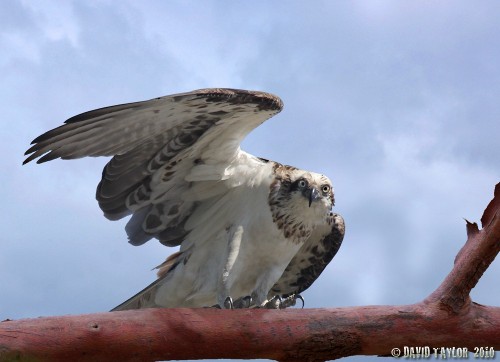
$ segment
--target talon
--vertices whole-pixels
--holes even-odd
[[[241,298],[240,298],[235,301],[234,300],[233,307],[236,309],[249,308],[251,307],[253,302],[253,298],[250,296],[246,296]]]
[[[299,294],[298,294],[294,296],[295,301],[296,299],[300,299],[302,303],[301,309],[303,309],[305,305],[305,301],[303,297]]]
[[[268,309],[281,309],[281,306],[283,302],[283,301],[281,297],[282,296],[276,295],[263,306],[264,307]]]
[[[234,309],[234,306],[232,298],[228,296],[225,300],[224,303],[224,308],[227,309],[232,309],[230,310]]]
[[[295,306],[297,300],[300,300],[302,303],[301,309],[303,309],[305,305],[305,302],[303,297],[299,294],[291,294],[293,295],[289,295],[285,298],[283,300],[280,306],[280,309],[286,309],[286,308]]]

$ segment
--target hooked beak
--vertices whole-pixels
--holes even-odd
[[[307,191],[308,195],[309,203],[309,207],[311,207],[312,202],[317,200],[320,198],[320,194],[318,190],[316,188],[312,187]]]

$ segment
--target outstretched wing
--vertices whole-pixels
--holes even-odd
[[[312,234],[297,253],[291,261],[276,284],[271,289],[268,296],[269,299],[277,295],[284,297],[294,294],[298,294],[309,288],[320,275],[339,250],[345,234],[345,226],[344,221],[341,215],[333,213],[331,216],[331,227],[319,227],[314,230]]]
[[[147,101],[113,106],[90,111],[70,118],[61,126],[45,133],[34,140],[33,145],[25,154],[29,155],[24,164],[38,158],[37,164],[58,158],[73,159],[88,156],[114,156],[105,167],[95,195],[107,219],[116,220],[133,213],[126,227],[130,242],[135,245],[139,245],[154,237],[169,246],[179,245],[186,235],[185,224],[189,217],[203,201],[223,195],[231,185],[223,181],[229,178],[227,169],[236,161],[244,157],[248,164],[264,162],[241,151],[239,147],[242,140],[250,131],[280,111],[284,105],[278,97],[268,93],[230,89],[204,89],[196,91],[158,98]]]

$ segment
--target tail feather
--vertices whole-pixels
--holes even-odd
[[[136,294],[124,302],[112,309],[111,311],[118,311],[134,309],[151,308],[157,308],[162,306],[156,304],[155,301],[156,294],[159,288],[168,276],[170,271],[174,269],[180,261],[183,254],[182,252],[176,252],[168,257],[165,261],[154,269],[158,269],[158,279]]]
[[[161,284],[159,283],[163,279],[158,279],[152,283],[142,290],[124,302],[110,310],[113,311],[120,311],[134,309],[161,307],[154,303],[156,293]]]

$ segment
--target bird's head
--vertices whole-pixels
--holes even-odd
[[[270,195],[270,201],[284,210],[288,214],[294,218],[301,220],[306,224],[312,225],[324,222],[325,218],[330,212],[334,204],[334,191],[331,182],[328,177],[315,173],[301,170],[289,167],[285,169],[279,181],[275,186],[273,191],[274,195]]]
[[[334,193],[331,182],[326,176],[311,172],[299,172],[292,173],[288,191],[290,196],[290,200],[296,207],[303,208],[307,208],[311,209],[310,212],[318,212],[321,214],[331,210],[334,204]]]

